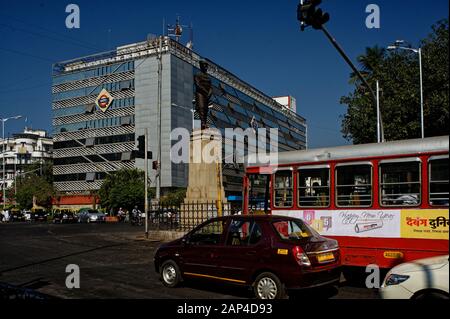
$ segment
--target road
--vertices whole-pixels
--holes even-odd
[[[0,283],[29,288],[40,293],[56,298],[97,299],[121,298],[126,299],[166,299],[222,299],[253,298],[252,293],[244,288],[204,282],[190,282],[179,288],[170,289],[163,286],[154,270],[152,261],[154,252],[160,242],[142,240],[143,229],[125,224],[77,224],[65,225],[16,223],[18,224],[0,224]],[[360,287],[344,285],[338,289],[319,289],[296,295],[292,298],[317,298],[364,299],[379,298],[376,291]],[[80,289],[67,289],[65,283],[67,274],[65,271],[68,264],[77,264],[80,268]]]

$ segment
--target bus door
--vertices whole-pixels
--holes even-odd
[[[270,214],[270,190],[271,174],[248,174],[247,179],[245,195],[247,206],[245,211],[250,214],[260,214],[258,215]]]

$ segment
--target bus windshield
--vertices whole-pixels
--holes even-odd
[[[255,214],[270,214],[270,175],[250,174],[248,177],[249,181],[248,198],[249,212]]]

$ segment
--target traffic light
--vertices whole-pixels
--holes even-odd
[[[158,162],[159,161],[154,161],[153,160],[152,165],[153,170],[158,170],[158,165],[159,167]]]
[[[302,0],[297,9],[297,18],[301,24],[301,30],[304,31],[306,27],[311,26],[315,29],[321,29],[323,25],[329,21],[330,17],[329,13],[323,13],[322,9],[316,7],[321,4],[322,0]]]
[[[145,135],[142,135],[138,137],[138,141],[137,150],[133,151],[133,156],[134,158],[138,158],[145,159],[145,150],[146,152],[145,145]],[[150,160],[152,157],[152,152],[150,151],[147,152],[147,156]]]

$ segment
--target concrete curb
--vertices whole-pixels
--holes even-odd
[[[144,235],[140,235],[136,236],[136,240],[140,240],[154,242],[168,242],[182,238],[186,233],[185,232],[171,231],[163,231],[159,230],[161,231],[149,231],[149,238],[147,239]]]

